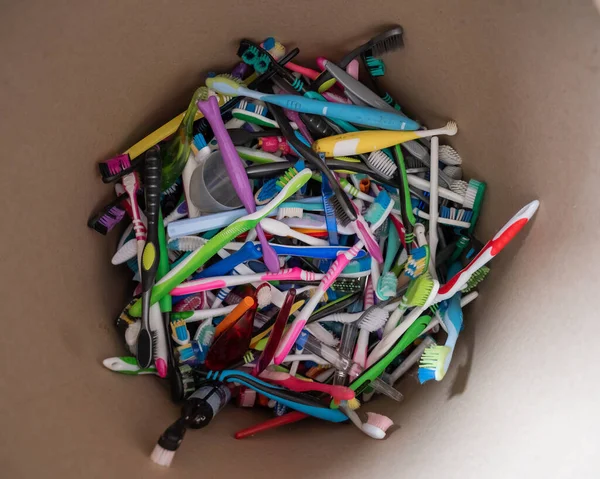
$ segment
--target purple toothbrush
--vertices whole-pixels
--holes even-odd
[[[228,174],[239,197],[248,213],[254,213],[256,210],[256,204],[246,172],[242,162],[223,123],[220,113],[219,106],[216,98],[212,96],[205,101],[201,100],[197,102],[198,109],[202,112],[209,123],[217,140]],[[264,263],[271,272],[279,272],[280,268],[278,257],[274,250],[267,241],[265,234],[261,226],[257,224],[256,229],[257,235],[262,247]]]

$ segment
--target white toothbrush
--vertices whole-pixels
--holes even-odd
[[[316,246],[329,246],[329,243],[323,239],[315,238],[309,235],[295,231],[291,228],[287,224],[277,220],[269,218],[264,218],[260,223],[265,231],[271,234],[282,237],[291,237],[299,240],[309,245]]]

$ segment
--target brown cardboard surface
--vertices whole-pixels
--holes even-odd
[[[83,2],[3,2],[0,24],[0,136],[3,154],[1,182],[4,199],[2,237],[2,317],[0,384],[1,477],[188,477],[195,474],[211,477],[282,475],[288,477],[430,477],[433,462],[446,478],[597,477],[599,449],[595,344],[599,220],[597,201],[600,101],[600,18],[591,1],[368,1],[241,2],[127,1]],[[383,26],[398,22],[406,29],[406,49],[386,57],[386,83],[405,107],[433,128],[449,117],[459,121],[460,133],[451,142],[463,156],[468,173],[490,183],[479,235],[487,238],[524,203],[536,197],[543,203],[531,227],[494,262],[493,271],[467,315],[467,326],[452,368],[444,382],[416,389],[400,407],[381,400],[365,409],[386,411],[401,427],[388,440],[376,443],[346,426],[309,421],[238,443],[232,432],[261,419],[261,414],[229,408],[204,431],[190,431],[169,472],[150,464],[148,456],[158,436],[177,414],[161,386],[154,379],[122,377],[104,370],[99,361],[120,351],[111,323],[126,297],[124,276],[109,264],[116,238],[105,239],[84,227],[90,211],[110,194],[96,174],[96,162],[123,149],[182,110],[205,71],[234,64],[236,43],[241,37],[260,39],[270,34],[302,49],[304,59],[326,53],[333,59]]]

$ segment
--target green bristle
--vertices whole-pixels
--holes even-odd
[[[434,285],[433,279],[429,272],[426,272],[411,282],[404,296],[406,302],[412,307],[423,307],[429,298]]]
[[[480,283],[486,278],[490,271],[490,268],[484,265],[476,271],[473,274],[469,279],[466,286],[462,291],[463,293],[467,293],[471,291]]]

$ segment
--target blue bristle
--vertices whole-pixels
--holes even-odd
[[[272,178],[264,183],[257,195],[256,200],[260,202],[265,202],[270,200],[279,193],[281,189],[277,183],[279,178]]]
[[[424,368],[419,367],[418,372],[418,378],[420,383],[423,384],[431,380],[435,380],[435,370]]]
[[[412,259],[414,260],[418,260],[422,259],[426,257],[426,249],[423,247],[417,247],[419,248],[414,248],[411,252]]]
[[[471,210],[465,210],[464,214],[463,215],[463,221],[470,222],[472,218],[473,214],[473,211]]]
[[[213,72],[211,71],[207,73],[207,77],[209,78],[213,78],[217,76],[216,72]]]
[[[365,213],[364,218],[370,223],[375,223],[380,220],[380,219],[387,208],[392,201],[390,197],[386,191],[381,191],[377,196],[374,201],[369,207]]]
[[[178,325],[175,330],[176,334],[178,340],[183,341],[185,341],[189,339],[189,333],[185,324],[181,325]]]
[[[199,133],[195,135],[194,136],[193,138],[194,146],[199,150],[207,146],[206,140],[202,134],[203,133]]]
[[[274,47],[276,42],[274,38],[272,37],[267,37],[262,44],[262,46],[265,50],[269,51],[270,50]]]
[[[184,345],[177,348],[179,355],[179,359],[180,363],[192,363],[197,361],[197,357],[195,356],[192,344],[190,343]]]

